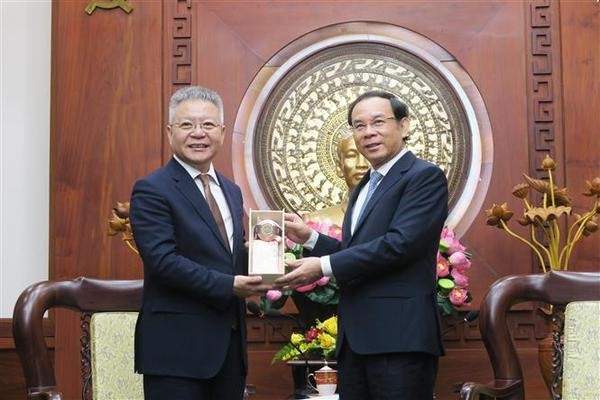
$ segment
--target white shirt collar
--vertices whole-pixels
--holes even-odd
[[[378,169],[375,170],[384,176],[385,176],[398,160],[405,154],[409,151],[405,146],[398,154],[378,168]]]
[[[194,180],[202,173],[198,170],[179,158],[178,156],[174,154],[173,157],[188,173]],[[209,167],[208,174],[213,180],[216,184],[220,186],[220,183],[216,176],[216,172],[212,163],[211,163]]]

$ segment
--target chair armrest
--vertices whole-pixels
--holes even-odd
[[[522,392],[523,394],[523,382],[518,380],[510,381],[497,380],[488,384],[484,384],[469,382],[464,383],[460,392],[460,398],[464,400],[475,400],[480,398],[480,396],[487,396],[491,398],[508,398],[516,400],[519,399],[523,399]]]
[[[54,390],[54,387],[50,387],[48,388],[32,388],[28,389],[27,400],[63,400],[62,394]]]

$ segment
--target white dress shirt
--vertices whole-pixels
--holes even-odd
[[[218,206],[223,219],[228,238],[228,240],[231,251],[233,251],[232,245],[233,243],[233,222],[231,213],[223,192],[217,177],[213,164],[211,163],[207,174],[211,177],[210,182],[210,190]],[[174,159],[188,172],[201,192],[203,196],[205,196],[203,184],[200,179],[196,178],[202,173],[195,168],[181,160],[177,155],[173,155]]]

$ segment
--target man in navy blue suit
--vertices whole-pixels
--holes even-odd
[[[143,302],[137,322],[135,336],[135,370],[144,375],[144,394],[146,399],[211,400],[240,400],[243,396],[247,371],[245,297],[264,294],[269,287],[261,282],[261,277],[247,277],[247,252],[244,244],[242,195],[239,187],[215,170],[212,161],[222,146],[225,133],[222,99],[215,91],[199,87],[186,87],[175,92],[170,100],[167,133],[173,156],[168,163],[137,182],[134,187],[131,200],[131,221],[135,240],[144,264]]]
[[[410,124],[407,106],[392,94],[382,91],[370,91],[359,96],[349,107],[348,118],[358,150],[371,163],[372,168],[352,192],[344,219],[342,240],[338,241],[309,229],[296,214],[286,214],[286,234],[291,240],[303,244],[311,256],[289,263],[295,269],[275,282],[279,287],[294,288],[314,281],[324,275],[335,277],[340,288],[338,341],[336,352],[339,368],[339,391],[341,400],[432,400],[439,355],[443,354],[436,298],[436,258],[441,230],[447,215],[448,190],[445,175],[438,167],[418,158],[404,147]]]

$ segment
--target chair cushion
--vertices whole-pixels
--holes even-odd
[[[92,380],[92,392],[93,400],[143,400],[143,377],[134,372],[134,331],[138,313],[134,312],[103,312],[93,314],[90,323],[90,341]]]
[[[587,301],[583,302],[574,302],[567,305],[565,312],[563,368],[563,384],[562,395],[565,400],[600,399],[600,301]]]

